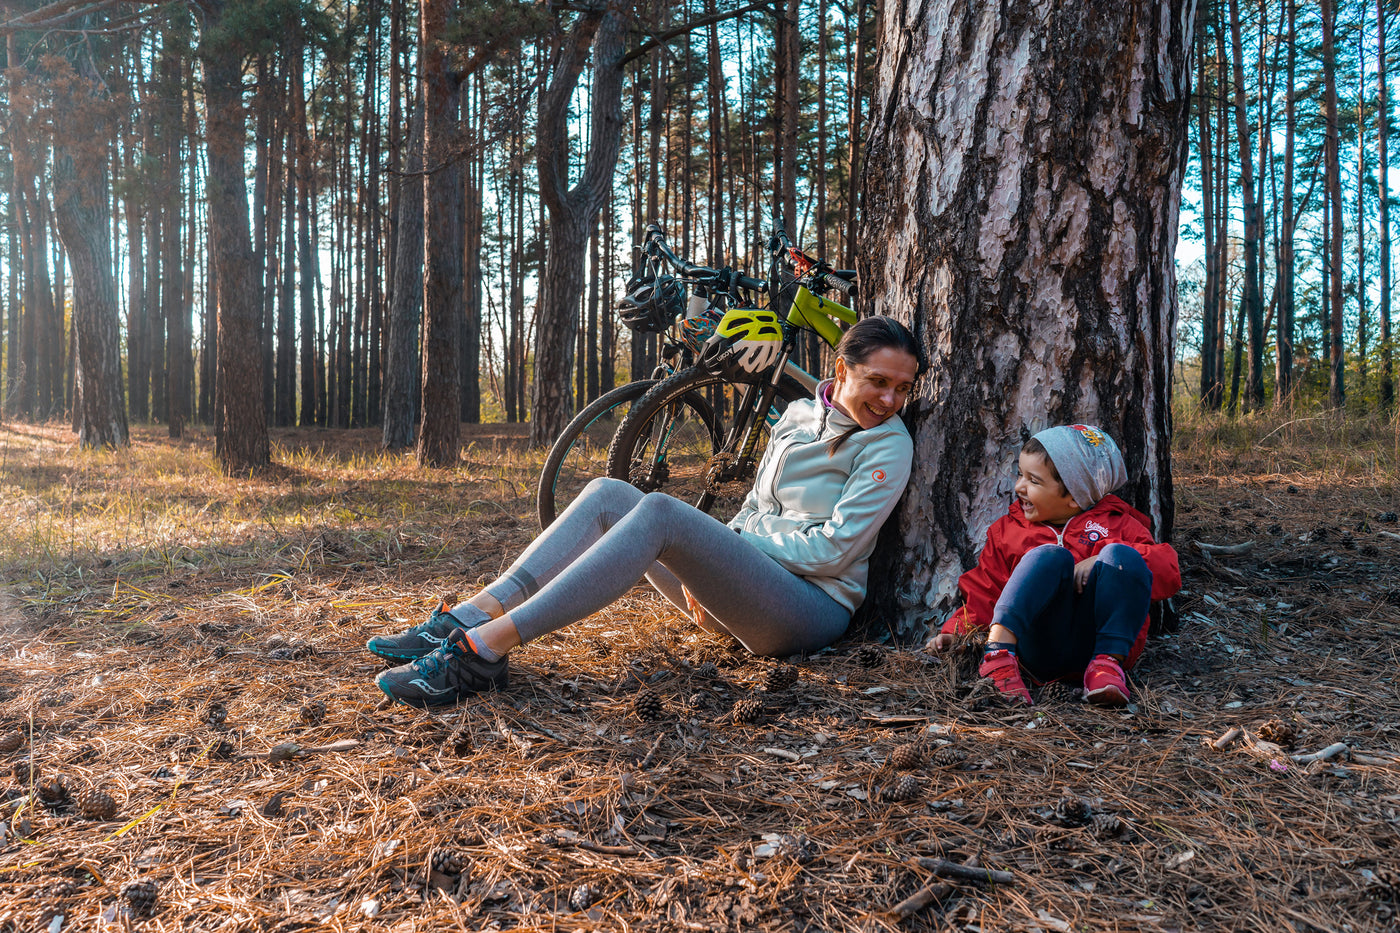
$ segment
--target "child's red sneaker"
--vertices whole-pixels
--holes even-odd
[[[1019,663],[1015,655],[1004,648],[985,654],[979,667],[979,675],[992,680],[999,692],[1007,698],[1019,700],[1028,705],[1033,705],[1031,696],[1020,674]]]
[[[1120,664],[1115,658],[1103,654],[1095,656],[1086,669],[1083,682],[1086,701],[1100,706],[1119,707],[1128,704],[1129,692],[1124,673]]]

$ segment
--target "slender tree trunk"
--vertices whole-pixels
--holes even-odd
[[[297,246],[299,273],[298,282],[300,344],[299,348],[300,426],[317,424],[318,392],[316,376],[318,356],[316,349],[317,334],[312,270],[311,223],[311,177],[314,167],[307,123],[306,93],[304,85],[305,45],[298,41],[293,57],[293,100],[295,108],[293,133],[296,140],[295,180],[297,196]]]
[[[457,463],[460,449],[460,423],[459,322],[462,282],[462,246],[459,208],[463,196],[461,177],[452,164],[451,152],[459,82],[452,73],[448,50],[437,38],[446,28],[452,7],[450,0],[420,0],[420,34],[424,111],[424,224],[422,406],[416,458],[421,466],[448,466]]]
[[[1380,400],[1383,411],[1388,411],[1393,407],[1395,396],[1393,372],[1393,356],[1391,320],[1390,230],[1388,220],[1388,123],[1389,117],[1386,48],[1386,12],[1384,0],[1376,0],[1378,73],[1377,78],[1378,108],[1377,128],[1379,253],[1379,274],[1380,296],[1378,307],[1381,375]]]
[[[856,179],[862,178],[860,141],[862,120],[861,112],[863,100],[866,94],[864,76],[866,0],[854,0],[856,37],[848,96],[850,113],[848,128],[848,165],[849,191],[847,197],[847,212],[845,220],[846,239],[845,268],[856,268],[857,257],[858,213],[858,186]]]
[[[1343,239],[1337,92],[1334,42],[1335,14],[1333,0],[1322,0],[1321,13],[1323,36],[1323,71],[1325,90],[1327,185],[1330,225],[1330,247],[1328,254],[1330,285],[1330,372],[1329,401],[1339,411],[1345,404],[1344,346],[1343,341],[1342,257]]]
[[[401,186],[397,199],[399,213],[396,222],[398,249],[393,266],[394,274],[390,295],[388,351],[385,379],[382,445],[389,450],[408,448],[414,444],[418,415],[418,397],[421,387],[419,344],[422,322],[424,275],[423,182],[418,173],[422,171],[423,112],[421,105],[414,108],[407,145],[406,178],[390,183]]]
[[[1276,335],[1276,403],[1281,406],[1291,406],[1293,390],[1293,353],[1295,304],[1294,199],[1294,164],[1296,121],[1296,0],[1283,0],[1287,18],[1287,48],[1284,157],[1284,174],[1278,284],[1279,297]]]
[[[913,478],[871,570],[871,606],[898,634],[910,634],[952,605],[958,575],[974,563],[985,529],[1005,511],[1008,468],[1029,433],[1052,424],[1091,422],[1106,428],[1126,454],[1129,480],[1121,494],[1149,515],[1159,538],[1171,538],[1170,395],[1176,313],[1175,246],[1188,119],[1192,17],[1166,0],[1125,9],[1079,0],[1039,0],[1010,9],[960,0],[932,0],[922,5],[884,4],[865,182],[861,272],[876,311],[903,318],[926,348],[931,366],[904,411],[916,437]],[[998,347],[994,362],[969,353],[968,347]]]
[[[1242,44],[1238,0],[1229,0],[1232,54],[1234,104],[1239,156],[1240,180],[1243,204],[1245,271],[1242,292],[1242,302],[1248,327],[1250,349],[1246,403],[1247,407],[1257,408],[1263,405],[1262,357],[1263,341],[1263,313],[1259,285],[1260,206],[1256,198],[1252,149],[1252,137],[1245,97]]]
[[[465,122],[473,154],[464,171],[464,204],[466,215],[464,234],[464,320],[461,365],[461,421],[473,424],[481,422],[481,341],[483,329],[482,251],[484,238],[484,147],[481,143],[485,128],[482,122],[485,111],[483,81],[479,76],[463,93],[468,115]],[[474,108],[470,106],[473,96],[477,102]]]
[[[1366,100],[1364,91],[1357,94],[1356,109],[1357,154],[1356,221],[1355,246],[1356,253],[1357,341],[1358,378],[1359,388],[1364,392],[1367,383],[1369,330],[1368,321],[1365,234],[1365,221],[1366,159],[1365,144]],[[1365,42],[1357,42],[1357,66],[1359,87],[1365,89]],[[1359,24],[1358,33],[1364,36],[1364,31]]]
[[[1198,149],[1200,154],[1205,274],[1202,302],[1202,341],[1200,359],[1200,401],[1203,408],[1208,408],[1213,389],[1219,377],[1214,368],[1215,315],[1218,311],[1217,292],[1220,286],[1220,266],[1215,237],[1214,191],[1216,186],[1212,156],[1211,117],[1214,106],[1210,99],[1211,91],[1206,78],[1206,55],[1205,30],[1206,21],[1203,17],[1198,23],[1196,49],[1198,68],[1197,104],[1199,127]]]
[[[216,417],[217,425],[216,451],[224,470],[231,475],[259,470],[270,464],[270,446],[262,394],[263,374],[259,338],[261,295],[249,238],[248,206],[244,160],[245,126],[242,96],[241,53],[236,37],[221,26],[226,4],[212,2],[205,7],[204,35],[200,47],[205,79],[208,211],[219,297]]]

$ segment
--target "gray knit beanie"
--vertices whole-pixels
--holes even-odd
[[[1087,425],[1075,424],[1050,428],[1033,436],[1042,445],[1068,491],[1080,508],[1086,510],[1128,481],[1123,458],[1114,440],[1099,428]]]

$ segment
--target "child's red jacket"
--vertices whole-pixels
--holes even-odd
[[[1148,529],[1149,519],[1114,495],[1106,495],[1091,509],[1073,517],[1064,525],[1062,542],[1053,526],[1027,521],[1018,502],[1013,501],[1007,513],[990,527],[977,566],[963,574],[958,581],[964,603],[942,624],[941,633],[958,634],[989,626],[995,604],[1015,567],[1029,550],[1039,545],[1060,543],[1071,551],[1076,563],[1100,552],[1108,544],[1125,543],[1140,552],[1152,574],[1151,600],[1167,599],[1179,590],[1181,582],[1177,553],[1170,545],[1156,543]],[[1129,666],[1137,660],[1145,644],[1148,627],[1145,620],[1127,660]]]

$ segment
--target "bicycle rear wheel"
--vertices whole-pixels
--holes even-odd
[[[584,408],[571,420],[552,447],[542,469],[537,488],[537,510],[541,529],[547,528],[592,479],[607,475],[607,456],[612,437],[634,403],[641,398],[656,384],[657,380],[647,379],[624,384],[604,394]]]
[[[733,383],[717,373],[691,368],[659,382],[643,397],[635,402],[619,427],[608,452],[607,475],[626,480],[646,492],[661,491],[688,502],[726,522],[737,513],[751,485],[756,464],[719,482],[714,477],[725,458],[735,454],[743,436],[743,426],[707,424],[686,413],[690,399],[723,396],[716,409],[744,414],[742,400],[761,387]],[[759,433],[753,459],[758,460],[766,446],[771,422],[794,399],[809,397],[809,393],[793,380],[784,377],[773,400],[774,411],[757,426]]]

